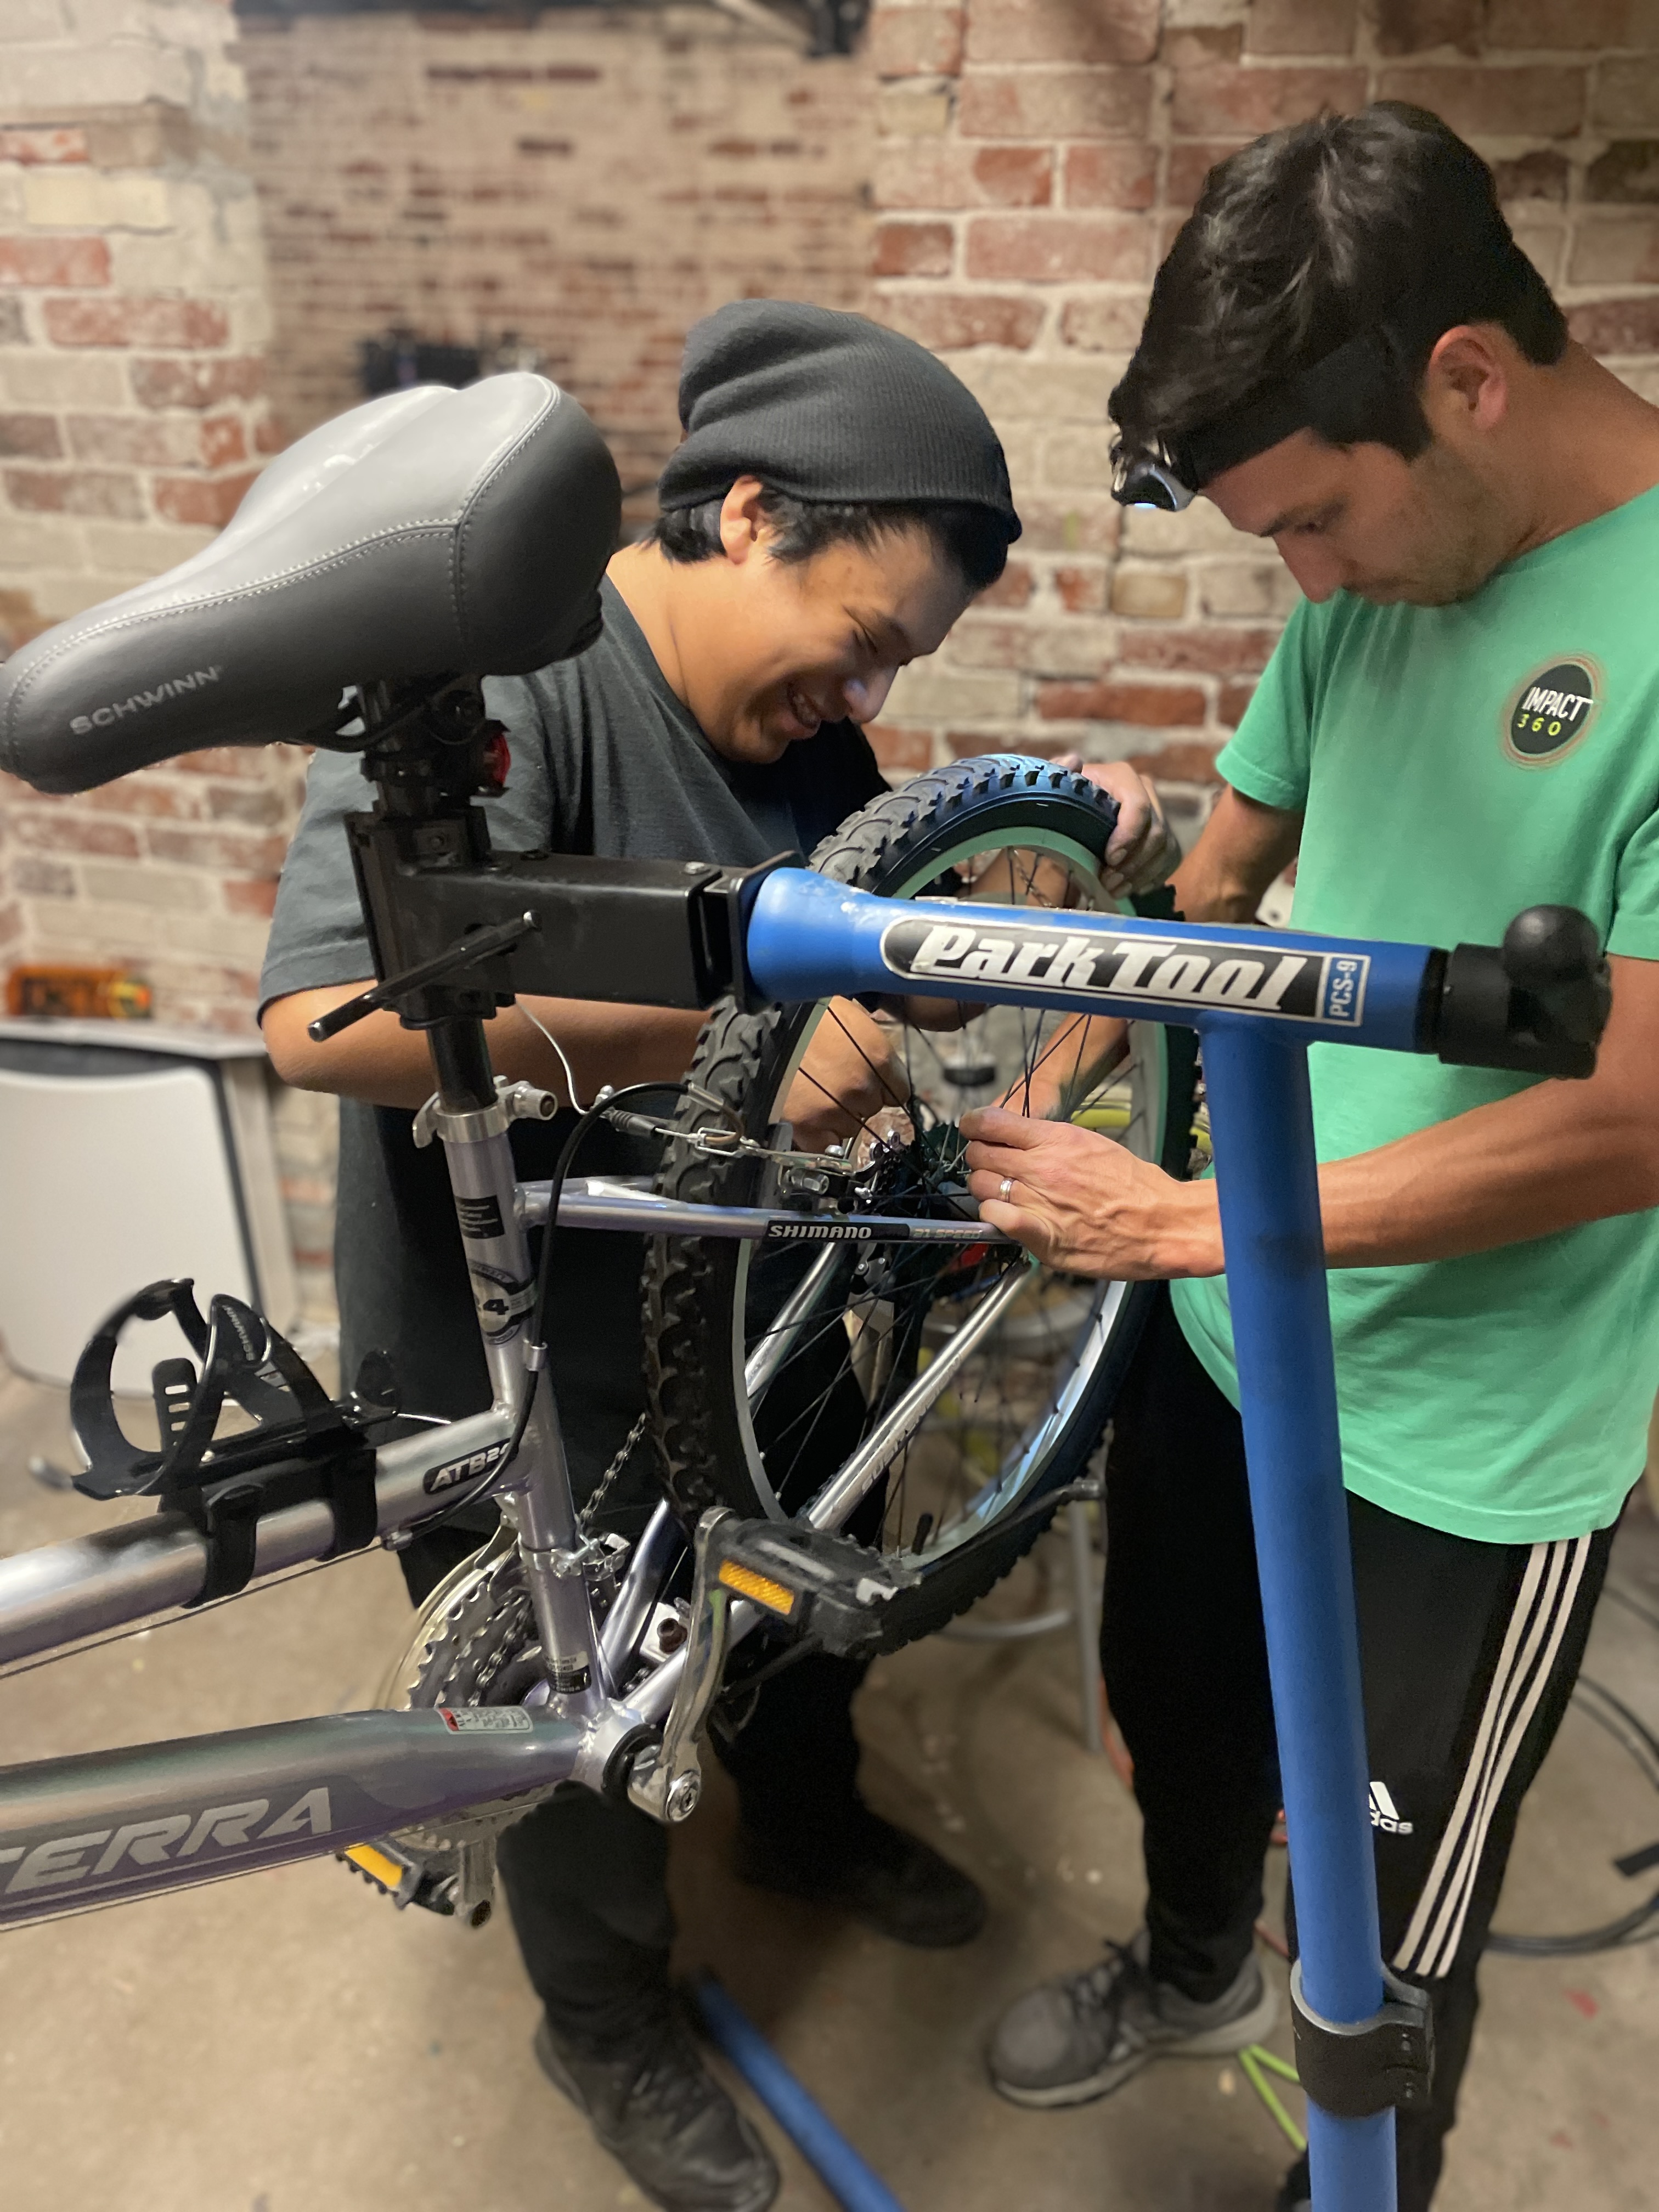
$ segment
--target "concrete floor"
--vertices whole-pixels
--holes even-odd
[[[504,1916],[475,1936],[417,1911],[402,1915],[329,1860],[9,1935],[0,1943],[0,2174],[10,2212],[350,2212],[404,2202],[427,2212],[587,2212],[642,2202],[536,2070],[527,2044],[535,2014]],[[980,2051],[1000,2007],[1039,1976],[1088,1960],[1103,1935],[1130,1932],[1141,1900],[1134,1808],[1107,1764],[1080,1748],[1067,1638],[1007,1649],[935,1642],[881,1664],[860,1702],[868,1795],[969,1866],[993,1899],[989,1929],[961,1954],[906,1953],[835,1915],[745,1892],[725,1870],[732,1808],[718,1768],[705,1808],[677,1839],[673,1877],[686,1966],[711,1964],[912,2212],[1267,2212],[1288,2150],[1235,2067],[1211,2063],[1160,2066],[1113,2100],[1064,2114],[1023,2113],[985,2087]],[[1659,2199],[1659,1945],[1572,1961],[1489,1960],[1484,2017],[1441,2204],[1444,2212],[1650,2212]],[[5,1681],[3,1756],[17,1760],[360,1705],[406,1618],[392,1560],[375,1553],[222,1611]],[[1607,1918],[1640,1893],[1607,1863],[1659,1833],[1655,1794],[1594,1726],[1573,1714],[1527,1812],[1501,1922],[1533,1929]],[[30,1480],[29,1454],[69,1458],[62,1395],[0,1376],[0,1553],[94,1526],[105,1510]],[[1659,1726],[1659,1636],[1626,1610],[1604,1604],[1589,1669]],[[1659,1611],[1659,1529],[1645,1514],[1622,1536],[1616,1572]],[[823,2212],[831,2201],[785,2145],[784,2212]],[[1031,1604],[1026,1570],[1000,1602]]]

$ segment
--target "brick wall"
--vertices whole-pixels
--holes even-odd
[[[1211,164],[1256,133],[1319,111],[1399,96],[1437,111],[1495,164],[1516,234],[1568,307],[1574,333],[1651,398],[1659,398],[1659,6],[1652,0],[1376,0],[1364,10],[1344,0],[966,0],[957,7],[878,0],[871,47],[879,81],[872,312],[939,349],[980,394],[1006,441],[1026,533],[994,601],[963,621],[937,659],[905,674],[888,712],[884,753],[893,769],[1000,744],[1135,758],[1178,785],[1198,783],[1248,698],[1296,593],[1272,550],[1242,542],[1204,501],[1179,516],[1119,513],[1110,502],[1107,396],[1136,340],[1152,272]]]
[[[0,29],[0,650],[197,552],[232,511],[273,441],[261,392],[268,309],[256,203],[245,165],[244,89],[227,51],[234,25],[216,0],[4,0]],[[75,799],[45,799],[0,777],[0,971],[21,957],[127,963],[152,979],[163,1020],[246,1026],[275,882],[300,783],[292,754],[240,751],[204,754]]]
[[[276,406],[291,434],[355,401],[357,343],[393,324],[466,343],[514,329],[597,418],[629,485],[652,480],[677,439],[676,371],[686,328],[730,297],[781,294],[857,307],[866,295],[873,85],[866,59],[804,60],[793,39],[738,22],[709,7],[635,9],[560,9],[530,22],[406,14],[245,18],[240,51],[251,94],[252,165],[264,214],[275,313],[270,375]]]

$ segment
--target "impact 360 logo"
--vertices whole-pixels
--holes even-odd
[[[1586,738],[1599,712],[1605,687],[1596,665],[1584,658],[1572,658],[1547,663],[1525,679],[1512,696],[1507,708],[1503,736],[1504,750],[1510,758],[1526,767],[1553,766]]]

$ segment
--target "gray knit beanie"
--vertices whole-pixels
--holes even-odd
[[[660,477],[659,502],[664,510],[686,508],[722,497],[740,475],[754,475],[779,491],[809,502],[917,505],[951,502],[986,507],[1000,518],[1010,544],[1021,535],[1002,447],[983,410],[962,381],[921,345],[860,316],[788,301],[752,300],[731,303],[695,325],[686,342],[679,388],[679,411],[685,435]]]

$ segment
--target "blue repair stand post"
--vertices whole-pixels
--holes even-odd
[[[781,1002],[894,990],[1191,1024],[1202,1036],[1261,1589],[1297,1907],[1304,2084],[1310,2052],[1340,2113],[1310,2099],[1308,2129],[1315,2212],[1397,2212],[1394,2097],[1421,2100],[1431,2065],[1424,2006],[1396,1990],[1385,2006],[1355,1610],[1307,1056],[1312,1042],[1437,1054],[1451,1064],[1579,1078],[1589,1075],[1612,999],[1595,929],[1567,908],[1534,907],[1514,919],[1499,946],[1431,947],[1107,915],[886,901],[805,871],[783,868],[758,883],[747,915],[744,951],[760,995]],[[1006,764],[1011,785],[1042,771],[1016,758]]]
[[[1383,1994],[1358,1652],[1306,1047],[1262,1025],[1222,1018],[1204,1024],[1204,1061],[1297,1917],[1304,1996],[1311,2010],[1337,2025],[1362,2021],[1378,2013]],[[1306,2125],[1316,2212],[1397,2212],[1394,2110],[1357,2119],[1329,2114],[1310,2100]]]

